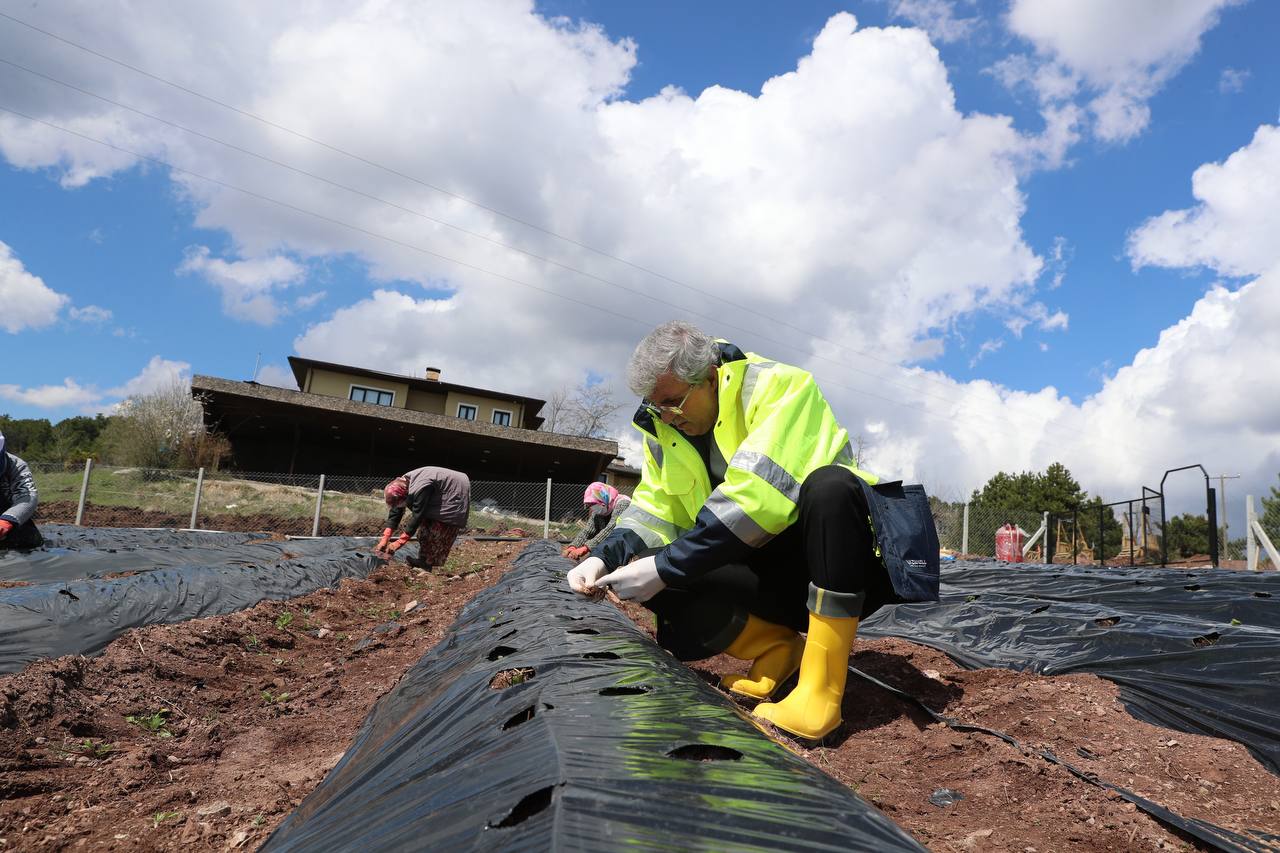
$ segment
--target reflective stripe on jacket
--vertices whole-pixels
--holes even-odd
[[[847,432],[841,427],[810,373],[721,343],[721,361],[717,374],[718,416],[711,438],[727,464],[724,481],[713,490],[707,468],[698,452],[680,431],[639,409],[634,424],[644,438],[644,461],[641,480],[613,535],[596,552],[611,570],[646,548],[662,548],[657,558],[660,575],[674,587],[763,546],[797,520],[800,485],[813,470],[831,464],[840,464],[872,484],[878,478],[855,467]]]

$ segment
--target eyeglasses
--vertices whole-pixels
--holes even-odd
[[[642,406],[653,415],[660,418],[665,414],[669,414],[673,416],[680,416],[684,414],[683,407],[691,394],[703,381],[690,385],[688,390],[676,405],[658,404],[646,399],[642,401]]]

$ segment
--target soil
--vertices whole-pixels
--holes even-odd
[[[198,525],[207,530],[246,532],[266,531],[284,535],[307,536],[312,534],[314,520],[310,518],[277,516],[263,513],[243,515],[202,513],[198,516]],[[87,527],[125,527],[186,528],[190,523],[190,516],[131,507],[96,505],[90,503],[86,505],[82,522]],[[39,503],[37,522],[74,523],[78,506],[73,501],[52,501]],[[327,536],[363,536],[376,535],[382,531],[372,529],[367,524],[335,522],[322,515],[319,529]]]
[[[337,590],[323,590],[285,602],[270,602],[233,614],[129,631],[96,658],[70,657],[38,662],[17,675],[0,676],[0,850],[110,849],[122,851],[255,849],[335,764],[377,699],[394,686],[406,670],[441,639],[461,606],[500,577],[521,544],[459,540],[449,561],[465,575],[426,574],[394,561],[362,580],[343,580]]]
[[[240,613],[127,632],[98,658],[69,657],[36,663],[22,673],[0,677],[0,851],[72,849],[151,850],[234,850],[255,848],[337,762],[372,706],[444,633],[463,604],[505,572],[522,543],[458,541],[451,565],[464,567],[465,575],[422,574],[396,561],[362,579],[285,602],[267,602]],[[1078,779],[1062,768],[990,736],[953,731],[885,690],[851,676],[843,708],[844,724],[817,746],[774,732],[779,741],[858,792],[930,849],[1018,851],[1196,849],[1196,845],[1121,799]],[[1236,830],[1280,831],[1280,801],[1275,778],[1233,742],[1169,731],[1134,720],[1122,707],[1113,684],[1086,674],[1050,678],[1001,670],[964,671],[939,652],[900,639],[858,641],[851,665],[920,698],[940,714],[1006,732],[1031,749],[1047,749],[1075,765],[1173,809]],[[692,666],[711,685],[741,664],[721,656]],[[649,612],[628,603],[622,607],[644,631],[653,628]],[[952,805],[933,805],[928,798],[944,788],[960,794]]]

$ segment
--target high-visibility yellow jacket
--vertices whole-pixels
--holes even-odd
[[[592,551],[612,570],[646,548],[661,548],[656,560],[662,580],[676,587],[719,566],[738,561],[797,521],[800,485],[813,470],[832,464],[842,465],[873,485],[878,478],[855,467],[847,432],[840,426],[810,372],[722,344],[717,374],[718,416],[711,435],[711,467],[722,470],[723,481],[713,489],[707,463],[683,433],[640,408],[633,422],[644,438],[644,461],[641,480],[609,539]]]

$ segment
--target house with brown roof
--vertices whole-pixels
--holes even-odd
[[[461,470],[476,480],[583,483],[594,481],[619,453],[616,441],[540,432],[543,399],[446,382],[437,368],[428,368],[420,378],[298,357],[288,358],[299,390],[201,375],[192,378],[192,391],[204,404],[206,423],[229,439],[233,454],[232,464],[237,470],[305,474],[386,475],[429,464]]]

